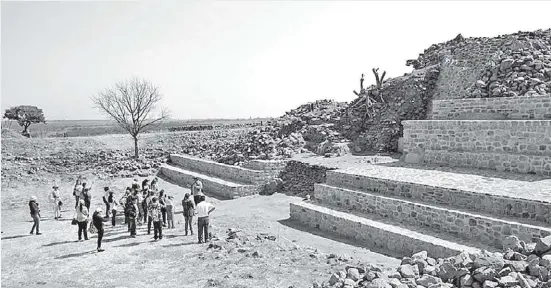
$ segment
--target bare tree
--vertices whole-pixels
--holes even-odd
[[[145,130],[155,124],[169,117],[168,109],[159,107],[162,97],[159,90],[159,87],[144,79],[135,79],[118,82],[112,87],[104,90],[91,98],[95,106],[111,117],[126,131],[133,137],[134,141],[136,160],[138,157],[138,135]]]

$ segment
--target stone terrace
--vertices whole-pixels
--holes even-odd
[[[231,199],[260,193],[264,189],[264,185],[272,179],[276,177],[282,164],[275,161],[263,161],[259,160],[251,161],[247,165],[258,169],[251,169],[219,163],[185,155],[172,154],[170,157],[170,163],[166,164],[161,167],[161,173],[166,177],[174,181],[179,185],[188,187],[194,182],[193,177],[197,177],[202,181],[205,193],[220,197],[226,199]]]
[[[445,257],[453,255],[459,251],[498,250],[503,248],[505,236],[514,235],[524,242],[531,242],[538,238],[551,235],[551,160],[551,120],[547,120],[547,111],[513,107],[523,101],[537,108],[548,108],[548,99],[535,97],[524,100],[502,98],[487,100],[478,99],[446,100],[450,106],[442,105],[443,100],[433,105],[433,118],[440,119],[436,114],[458,117],[480,112],[478,106],[500,107],[496,113],[510,111],[507,117],[515,117],[540,120],[495,120],[503,115],[486,120],[444,120],[404,121],[404,154],[401,160],[406,160],[408,167],[394,167],[388,163],[378,165],[368,164],[364,167],[326,171],[326,184],[315,184],[312,203],[291,203],[291,219],[323,231],[353,238],[366,247],[378,249],[393,256],[407,256],[426,249],[431,257]],[[426,168],[430,164],[470,167],[469,173],[459,173]],[[532,177],[507,177],[511,172],[522,173]],[[487,176],[493,173],[502,177]],[[476,167],[492,170],[477,170]]]

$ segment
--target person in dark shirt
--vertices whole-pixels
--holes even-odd
[[[98,252],[102,252],[105,250],[101,248],[101,243],[103,238],[104,232],[103,222],[105,222],[109,221],[109,217],[102,217],[101,215],[103,211],[102,208],[97,208],[92,218],[93,224],[96,228],[98,233],[97,250]]]
[[[30,232],[30,234],[34,234],[35,226],[36,228],[36,235],[40,235],[43,234],[39,232],[40,216],[40,211],[36,196],[31,196],[29,203],[30,213],[34,223]]]
[[[195,214],[195,205],[193,201],[190,197],[190,193],[186,193],[182,201],[184,220],[185,218],[185,234],[187,237],[188,233],[188,227],[191,234],[192,236],[193,234],[192,223],[193,217]]]

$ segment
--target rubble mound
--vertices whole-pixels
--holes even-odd
[[[314,283],[313,287],[338,287],[349,288],[358,287],[381,288],[416,288],[459,287],[490,288],[503,287],[530,288],[551,287],[550,275],[551,265],[551,236],[540,239],[535,243],[526,244],[514,236],[507,236],[505,253],[483,251],[477,254],[469,254],[464,252],[456,256],[443,259],[435,259],[427,256],[427,251],[418,252],[409,257],[403,258],[400,266],[396,270],[383,272],[378,268],[370,265],[348,266],[346,270],[333,273],[328,280],[321,283]]]

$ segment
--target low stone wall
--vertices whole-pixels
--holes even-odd
[[[290,203],[290,210],[291,220],[296,221],[304,225],[354,240],[359,244],[363,246],[381,251],[394,257],[401,257],[423,251],[427,251],[429,256],[436,258],[441,258],[454,256],[465,250],[472,253],[479,250],[446,241],[433,242],[435,238],[430,239],[416,233],[408,233],[409,230],[400,229],[399,227],[392,226],[373,221],[353,215],[306,203]]]
[[[459,152],[439,150],[429,150],[424,152],[423,157],[424,163],[461,167],[470,167],[482,169],[490,169],[499,171],[519,173],[527,173],[547,176],[551,176],[551,156],[526,155],[518,154],[512,154],[485,152]]]
[[[338,171],[329,171],[327,174],[327,184],[332,186],[369,191],[375,192],[379,194],[391,197],[396,196],[421,202],[442,205],[484,213],[495,215],[499,215],[513,217],[523,219],[529,219],[545,223],[551,223],[551,203],[541,202],[495,195],[488,195],[481,193],[476,193],[455,189],[389,180],[385,179],[362,176],[345,173]]]
[[[237,166],[234,166],[225,164],[184,155],[171,154],[170,157],[172,163],[184,169],[187,169],[212,176],[242,183],[257,184],[268,182],[272,177],[268,174],[261,171],[248,169]]]
[[[436,150],[482,152],[497,152],[514,154],[551,156],[551,121],[539,120],[492,121],[484,120],[461,121],[457,120],[440,120],[418,121],[403,121],[404,131],[404,153],[418,153],[427,150]]]
[[[387,197],[324,185],[316,184],[315,188],[314,197],[317,202],[327,206],[335,206],[360,212],[374,214],[410,225],[421,227],[428,227],[437,232],[444,232],[468,240],[475,240],[480,243],[502,249],[503,245],[502,241],[506,236],[513,235],[526,242],[531,242],[539,238],[551,235],[550,229],[524,224],[512,224],[506,221],[463,212],[456,210],[452,210],[421,204],[400,199]]]
[[[263,185],[237,185],[224,181],[215,181],[210,177],[195,173],[191,174],[183,173],[180,169],[167,165],[163,165],[160,170],[161,174],[183,186],[190,186],[194,181],[193,177],[197,175],[203,184],[204,191],[206,195],[212,194],[227,199],[232,199],[252,195],[259,194],[263,187]]]
[[[334,168],[329,168],[317,165],[313,165],[306,163],[292,160],[288,162],[283,171],[279,175],[283,182],[282,187],[281,186],[282,192],[294,195],[304,196],[309,194],[313,194],[314,190],[314,183],[324,183],[326,179],[326,171],[330,170],[334,170]]]
[[[450,100],[433,100],[432,111],[430,118],[434,120],[459,120],[463,119],[474,120],[482,120],[490,118],[495,119],[507,119],[511,120],[534,119],[551,119],[551,95],[545,96],[501,97],[493,98],[454,99]]]
[[[285,160],[249,160],[243,164],[243,167],[249,169],[263,171],[276,171],[283,170],[287,164]]]

